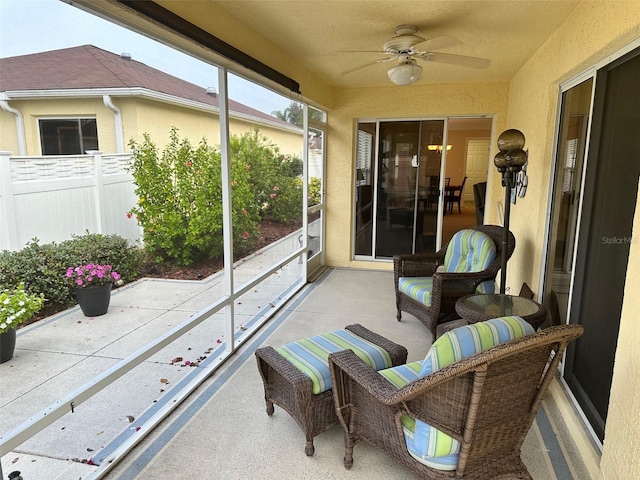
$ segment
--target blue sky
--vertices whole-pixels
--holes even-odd
[[[131,54],[133,59],[203,87],[217,87],[217,70],[213,67],[164,45],[58,0],[0,0],[0,58],[22,55],[88,44],[96,46],[116,54],[127,52]],[[289,100],[268,90],[259,89],[253,84],[235,76],[230,76],[229,85],[230,98],[269,114],[276,110],[284,110],[289,104]]]

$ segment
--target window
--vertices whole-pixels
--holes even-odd
[[[98,150],[97,123],[95,118],[81,118],[77,119],[43,119],[39,120],[41,143],[42,155],[66,155],[83,154],[90,150]]]

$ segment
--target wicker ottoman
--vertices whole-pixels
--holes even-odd
[[[407,352],[405,348],[378,335],[358,324],[348,326],[344,329],[292,343],[279,348],[280,352],[271,347],[263,347],[255,351],[259,371],[263,379],[267,414],[271,416],[274,412],[274,404],[285,410],[299,425],[306,435],[305,453],[309,456],[314,454],[313,438],[338,422],[335,410],[331,387],[329,383],[319,386],[317,382],[323,383],[323,379],[311,378],[297,359],[292,359],[287,352],[307,349],[310,343],[314,364],[309,367],[325,378],[329,378],[328,355],[336,351],[350,349],[364,357],[380,357],[381,348],[391,367],[406,363]],[[330,336],[338,339],[335,344],[324,341]],[[315,343],[318,339],[323,344],[317,349]],[[313,391],[324,390],[317,393]]]

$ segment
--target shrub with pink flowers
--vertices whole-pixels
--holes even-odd
[[[132,141],[130,145],[134,153],[134,160],[131,169],[139,202],[127,213],[127,217],[135,219],[143,229],[145,250],[158,264],[167,261],[185,265],[196,263],[204,259],[222,257],[223,251],[222,173],[220,149],[209,145],[203,138],[196,147],[188,139],[179,137],[178,129],[174,127],[170,130],[169,142],[161,151],[148,134],[144,134],[144,141],[140,143]],[[239,253],[253,245],[259,234],[258,228],[259,214],[248,179],[250,174],[246,163],[232,160],[231,169],[231,186],[233,198],[232,215],[234,250]]]
[[[111,265],[101,265],[90,263],[74,267],[69,267],[66,272],[66,277],[71,284],[77,288],[88,288],[113,282],[119,281],[121,277],[112,267]]]

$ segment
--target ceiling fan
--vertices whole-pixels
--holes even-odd
[[[391,81],[398,85],[410,85],[420,78],[422,70],[416,59],[424,61],[443,63],[481,69],[486,68],[490,63],[489,59],[445,53],[435,52],[436,50],[459,44],[458,40],[444,36],[439,37],[429,40],[417,35],[417,28],[412,25],[400,25],[395,28],[393,36],[383,44],[383,51],[372,51],[389,57],[354,68],[343,73],[348,74],[379,63],[392,61],[397,59],[398,64],[390,68],[387,73]],[[421,49],[423,43],[425,50]]]

